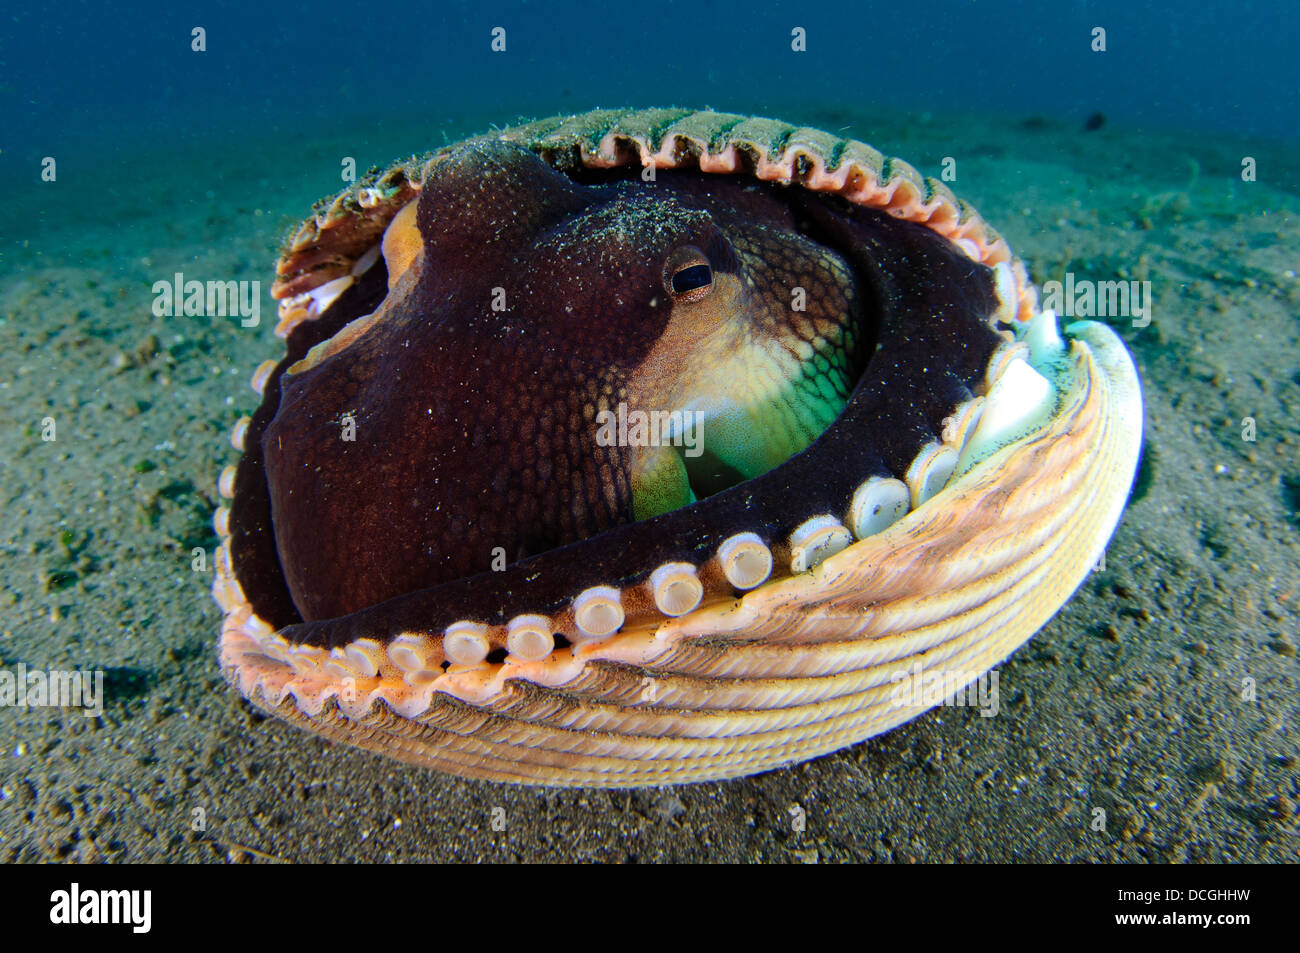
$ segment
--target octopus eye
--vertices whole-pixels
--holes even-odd
[[[700,289],[712,287],[712,268],[706,264],[698,264],[684,267],[675,272],[672,278],[672,286],[674,293],[680,295]]]
[[[687,247],[678,250],[670,256],[665,269],[665,283],[674,300],[680,302],[693,302],[701,300],[709,294],[713,286],[713,269],[707,258],[698,249]]]

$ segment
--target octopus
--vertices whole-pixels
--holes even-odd
[[[221,671],[253,705],[327,738],[458,775],[527,784],[622,787],[733,778],[805,761],[860,742],[919,715],[936,701],[900,699],[898,674],[944,676],[959,689],[1000,663],[1057,612],[1096,564],[1123,511],[1141,447],[1142,398],[1132,359],[1114,331],[1094,321],[1060,327],[1004,240],[945,186],[859,142],[767,119],[685,110],[599,111],[507,128],[392,165],[319,206],[283,248],[274,289],[285,353],[253,375],[262,405],[231,434],[241,460],[222,471],[214,597],[222,609]]]

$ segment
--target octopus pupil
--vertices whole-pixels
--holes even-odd
[[[706,264],[697,264],[680,269],[672,275],[672,286],[674,293],[683,294],[712,284],[712,272],[710,266]]]

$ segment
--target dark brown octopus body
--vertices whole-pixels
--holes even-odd
[[[1046,329],[1022,270],[987,231],[965,240],[894,208],[832,191],[755,174],[776,153],[735,135],[712,141],[732,154],[732,170],[681,149],[691,138],[641,132],[633,116],[587,115],[585,137],[551,127],[466,141],[343,202],[282,260],[288,355],[258,376],[264,404],[236,433],[244,460],[221,482],[234,501],[222,514],[217,597],[227,612],[222,666],[252,701],[324,735],[457,773],[520,782],[598,785],[661,784],[750,773],[830,751],[919,713],[882,700],[891,665],[968,657],[974,676],[1011,650],[986,634],[1013,617],[1018,645],[1047,615],[989,594],[990,582],[1011,590],[1036,566],[1049,616],[1087,570],[1055,563],[1095,558],[1119,515],[1113,487],[1088,488],[1087,467],[1134,464],[1132,424],[1071,444],[1083,420],[1104,424],[1106,379],[1092,353]],[[989,433],[975,463],[966,459],[991,389],[1017,360],[1052,388],[1038,417]],[[986,472],[998,460],[1029,484],[1052,479],[1063,498],[1008,518],[1011,491]],[[927,513],[950,480],[975,487],[948,512]],[[1131,418],[1134,385],[1120,366],[1109,389]],[[945,593],[951,598],[889,620],[899,606]],[[1008,539],[1032,535],[1040,527],[1037,549],[1018,553]],[[1119,361],[1110,340],[1092,342],[1107,367]],[[833,170],[812,148],[813,179]],[[1005,554],[971,570],[973,551]]]

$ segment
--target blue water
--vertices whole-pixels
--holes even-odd
[[[1057,118],[1081,124],[1094,111],[1126,126],[1296,139],[1300,108],[1295,53],[1300,34],[1300,5],[1242,0],[1147,5],[1124,0],[928,0],[900,3],[751,3],[669,0],[635,4],[587,3],[141,3],[115,10],[94,3],[46,4],[7,2],[0,23],[0,146],[5,158],[25,161],[94,143],[108,151],[215,136],[272,137],[313,125],[329,128],[352,120],[427,115],[432,123],[459,116],[492,117],[503,124],[523,116],[623,105],[682,105],[777,115],[801,104]],[[191,52],[191,28],[205,27],[207,52]],[[791,30],[807,30],[807,52],[791,51]],[[491,51],[491,30],[505,28],[506,52]],[[1105,27],[1107,51],[1092,52],[1092,30]]]

